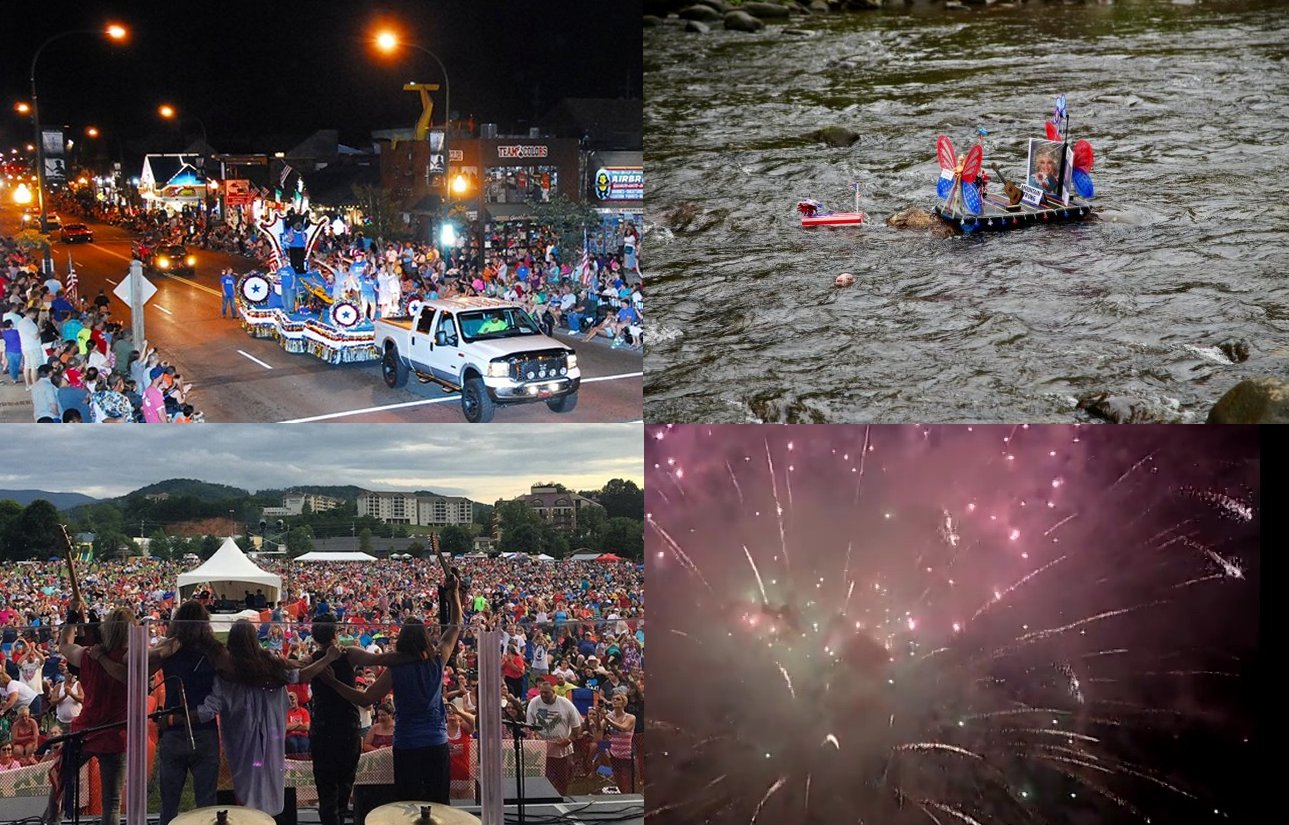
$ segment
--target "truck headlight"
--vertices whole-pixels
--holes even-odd
[[[509,365],[503,361],[491,361],[487,367],[487,377],[504,378],[509,376]]]
[[[191,266],[195,266],[196,260],[195,256],[191,256],[191,255],[186,258],[186,264],[191,267]]]
[[[158,259],[157,263],[159,268],[163,269],[168,268],[169,264],[169,259],[163,256]]]
[[[577,368],[577,357],[575,353],[571,353],[567,355],[567,366],[569,370]]]

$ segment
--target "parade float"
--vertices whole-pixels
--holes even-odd
[[[1045,139],[1029,139],[1026,173],[1022,182],[1010,179],[995,165],[990,165],[1002,186],[1002,192],[991,189],[991,179],[983,169],[986,131],[978,128],[976,143],[961,155],[957,153],[951,140],[943,134],[937,138],[937,158],[941,169],[936,191],[939,202],[933,211],[942,220],[961,233],[1008,230],[1039,224],[1063,223],[1084,220],[1093,213],[1090,201],[1095,194],[1091,174],[1095,154],[1088,140],[1069,141],[1069,119],[1064,96],[1059,96],[1051,119],[1045,123]]]
[[[340,272],[329,279],[318,269],[310,269],[306,263],[328,223],[322,219],[311,222],[304,216],[275,209],[255,220],[256,227],[267,238],[272,250],[270,272],[252,271],[242,276],[237,285],[236,301],[243,326],[254,338],[275,339],[286,352],[308,354],[333,364],[379,360],[380,354],[375,346],[373,320],[367,317],[357,284],[343,284],[340,290],[334,289],[335,277],[346,277]]]
[[[853,212],[834,212],[830,210],[820,201],[808,198],[800,200],[797,205],[802,227],[807,228],[826,226],[853,226],[863,224],[867,216],[859,210],[859,183],[854,183],[855,208]]]

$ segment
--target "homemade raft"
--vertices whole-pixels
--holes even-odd
[[[1025,181],[1019,184],[1007,178],[996,165],[991,167],[1003,184],[1003,192],[990,191],[990,176],[983,171],[985,129],[978,129],[978,141],[960,157],[947,135],[937,138],[937,156],[941,169],[936,192],[941,201],[933,210],[937,216],[960,232],[999,231],[1035,225],[1081,221],[1093,213],[1089,201],[1095,194],[1090,174],[1094,160],[1093,149],[1087,140],[1069,141],[1066,103],[1064,95],[1058,97],[1053,117],[1045,123],[1046,139],[1031,139]]]

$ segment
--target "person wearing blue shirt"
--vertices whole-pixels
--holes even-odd
[[[387,667],[369,688],[362,692],[344,685],[326,671],[319,677],[344,698],[363,706],[375,704],[393,690],[395,701],[395,725],[392,751],[395,795],[397,801],[425,801],[447,805],[450,798],[450,756],[442,691],[444,668],[453,655],[461,630],[462,607],[458,589],[452,589],[455,596],[449,609],[449,620],[437,645],[432,645],[426,627],[419,619],[409,619],[401,628],[393,652],[373,655],[357,647],[346,648],[346,656],[353,665],[360,667],[380,665]]]
[[[225,268],[221,274],[220,280],[221,292],[221,317],[236,317],[235,306],[235,291],[236,277],[230,268]]]
[[[284,310],[289,313],[294,313],[296,309],[297,278],[296,271],[292,266],[284,266],[278,272],[282,295],[282,302]]]

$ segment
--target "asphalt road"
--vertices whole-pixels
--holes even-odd
[[[234,319],[220,319],[217,274],[226,265],[241,273],[253,267],[252,260],[236,255],[195,250],[199,260],[194,276],[148,274],[158,291],[145,307],[145,332],[150,342],[194,385],[194,403],[210,422],[382,422],[386,423],[463,422],[458,395],[445,393],[437,385],[412,382],[405,389],[391,390],[383,383],[378,362],[333,366],[306,355],[287,354],[275,342],[251,338]],[[560,336],[577,350],[583,377],[576,410],[558,416],[541,403],[499,408],[493,423],[567,423],[630,422],[642,420],[642,355]],[[69,250],[77,268],[81,295],[90,299],[102,288],[112,299],[112,316],[129,326],[131,310],[111,293],[128,272],[131,244],[137,235],[117,227],[91,223],[95,236],[94,244],[62,244],[54,232],[53,255],[60,276],[65,276]],[[14,206],[0,207],[0,232],[10,236],[20,229],[20,213]]]

